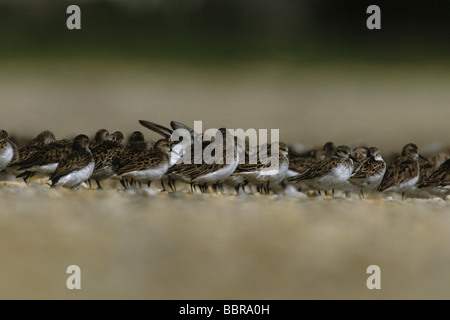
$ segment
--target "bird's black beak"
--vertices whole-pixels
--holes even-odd
[[[424,159],[422,160],[428,161],[428,159],[423,156],[419,154],[419,158]]]

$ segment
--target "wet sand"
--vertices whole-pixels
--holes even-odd
[[[0,298],[5,299],[444,299],[450,298],[450,257],[447,252],[450,245],[450,202],[439,199],[425,200],[418,199],[398,200],[373,199],[357,200],[284,196],[192,194],[181,192],[171,194],[142,190],[122,191],[110,188],[103,191],[82,189],[78,191],[51,189],[46,185],[3,182],[0,186],[0,229],[1,281]],[[81,290],[68,291],[66,270],[69,265],[78,265],[81,269]],[[377,264],[381,269],[381,290],[368,290],[366,268]]]

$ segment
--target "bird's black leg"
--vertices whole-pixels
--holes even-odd
[[[99,190],[102,190],[103,188],[101,185],[99,180],[97,180],[99,179],[95,180]]]
[[[172,191],[176,192],[176,180],[171,178],[170,176],[169,179],[170,186],[172,190]]]

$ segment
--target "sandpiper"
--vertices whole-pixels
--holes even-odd
[[[191,192],[194,186],[188,173],[189,173],[194,171],[202,165],[203,150],[209,145],[210,141],[203,141],[203,133],[197,133],[190,127],[183,123],[176,121],[171,121],[170,125],[174,131],[179,129],[186,130],[190,135],[190,145],[184,142],[175,144],[172,149],[170,167],[165,176],[168,180],[168,184],[172,191],[176,191],[176,181],[180,181],[183,183],[191,185]],[[195,152],[195,143],[196,141],[200,143],[202,152],[199,156]],[[190,160],[185,162],[183,157],[186,157],[187,148],[190,148]]]
[[[350,147],[342,145],[337,147],[336,146],[335,155],[315,163],[307,170],[303,173],[288,179],[289,182],[294,183],[305,183],[310,188],[314,190],[331,190],[340,189],[340,187],[348,181],[353,171],[353,161],[350,154]]]
[[[363,162],[363,161],[367,159],[368,148],[365,146],[358,146],[351,149],[351,158],[353,161],[353,169],[351,177],[359,170]],[[348,180],[340,186],[339,190],[344,192],[346,198],[351,198],[351,193],[355,193],[359,194],[362,199],[363,196],[361,192],[361,188],[350,182],[350,180]]]
[[[36,153],[41,151],[44,148],[55,141],[55,135],[50,131],[44,131],[39,134],[33,139],[24,146],[20,147],[18,151],[18,157],[12,160],[8,166],[8,170],[12,173],[18,174],[21,173],[16,170],[23,165],[29,158],[34,157]]]
[[[434,195],[441,196],[444,200],[450,193],[450,159],[448,159],[426,179],[418,186],[419,189],[423,189]]]
[[[159,139],[151,149],[140,153],[137,157],[130,159],[126,164],[119,167],[116,172],[117,175],[124,179],[130,179],[140,184],[142,183],[146,183],[150,189],[152,181],[161,180],[169,168],[171,148],[172,142],[166,139]]]
[[[427,157],[427,160],[426,160],[419,158],[420,172],[419,179],[416,185],[420,185],[427,181],[430,176],[447,160],[450,159],[450,153],[445,152],[442,151],[431,155]]]
[[[59,163],[63,160],[72,152],[73,144],[72,140],[66,139],[55,141],[43,147],[38,151],[34,153],[34,155],[22,163],[18,170],[23,172],[16,177],[18,178],[23,178],[25,182],[31,177],[35,175],[43,176],[48,177],[52,175],[55,171]]]
[[[95,148],[91,148],[91,150],[95,160],[95,166],[94,171],[90,179],[95,180],[99,189],[103,189],[102,188],[100,181],[110,178],[115,175],[115,171],[117,168],[117,164],[115,161],[120,155],[123,150],[121,144],[124,138],[123,134],[119,131],[117,131],[107,137],[102,143],[98,144]]]
[[[152,141],[146,141],[143,133],[139,131],[134,131],[130,136],[127,144],[120,154],[116,156],[113,160],[113,166],[115,174],[118,176],[118,172],[123,168],[129,165],[133,161],[142,153],[152,148],[154,144]],[[121,183],[125,189],[130,185],[128,179],[122,178]]]
[[[326,142],[321,150],[317,149],[313,149],[304,154],[296,156],[290,155],[289,158],[289,168],[287,173],[287,177],[295,176],[304,172],[315,163],[322,160],[333,156],[335,152],[335,147],[333,142]]]
[[[261,150],[266,153],[267,159],[261,158],[261,152],[258,152],[258,160],[256,164],[239,164],[233,175],[238,175],[242,177],[247,181],[257,186],[257,190],[261,193],[264,191],[265,193],[269,193],[272,185],[273,186],[280,184],[286,176],[289,167],[288,148],[286,144],[279,142],[278,145],[278,156],[275,160],[279,163],[273,163],[271,158],[273,150],[273,145],[267,146],[267,151]]]
[[[385,174],[377,190],[380,192],[390,191],[400,193],[402,194],[402,199],[405,199],[406,193],[416,190],[416,184],[420,175],[419,157],[426,159],[419,155],[417,145],[410,143],[403,147],[401,156],[399,157],[387,167]]]
[[[203,159],[202,165],[195,165],[188,170],[182,171],[183,175],[189,178],[190,184],[199,186],[202,192],[207,192],[210,185],[216,192],[218,187],[223,193],[223,184],[226,179],[232,175],[239,163],[239,154],[237,151],[237,145],[236,140],[226,128],[220,128],[217,132],[213,142],[203,144],[202,155],[212,159]],[[216,150],[222,152],[222,157],[218,154],[214,154]],[[207,150],[211,151],[211,154],[208,154]]]
[[[183,124],[175,121],[171,121],[170,125],[172,126],[173,130],[158,124],[149,121],[143,120],[139,120],[139,123],[143,126],[159,134],[164,137],[167,141],[171,141],[171,150],[169,164],[169,169],[177,165],[180,159],[183,155],[184,148],[180,141],[172,141],[172,137],[174,130],[181,129],[187,130],[189,135],[194,136],[194,130]],[[161,179],[161,184],[163,191],[166,191],[165,183],[165,179],[167,179],[168,184],[172,191],[176,191],[176,185],[174,176],[170,173],[166,172],[166,173]],[[191,139],[191,143],[193,142]]]
[[[170,161],[169,168],[176,164],[183,154],[183,149],[182,145],[175,141],[172,141],[173,130],[170,129],[161,125],[150,122],[151,121],[139,120],[140,124],[145,127],[161,135],[167,140],[172,142],[172,150],[170,156]],[[175,121],[171,121],[171,126],[177,129],[182,128],[188,130],[191,135],[194,136],[194,130],[181,123]]]
[[[368,157],[368,147],[364,146],[359,146],[354,148],[353,148],[351,152],[351,156],[352,156],[354,160],[354,164],[353,173],[357,172],[359,169],[363,161],[364,162]]]
[[[90,149],[92,150],[102,143],[107,139],[109,135],[109,131],[105,129],[99,129],[96,133],[93,140],[90,144]]]
[[[353,172],[352,176],[350,177],[349,182],[358,188],[359,188],[361,198],[364,198],[364,194],[370,192],[375,191],[380,184],[386,170],[386,164],[382,157],[381,153],[378,148],[374,147],[370,147],[367,152],[367,157],[359,162],[357,170]]]
[[[4,170],[11,162],[19,158],[19,151],[17,148],[16,144],[9,139],[9,137],[8,133],[4,130],[0,130],[0,171]]]
[[[50,178],[53,187],[76,188],[89,179],[94,171],[95,163],[92,153],[89,148],[89,138],[85,135],[79,135],[73,140],[72,152],[62,161],[58,165],[54,173]]]
[[[0,130],[0,171],[4,170],[12,161],[18,158],[18,149],[16,145],[9,139],[9,137],[8,133],[4,130]]]

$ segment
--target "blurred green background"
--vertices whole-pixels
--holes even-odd
[[[98,57],[112,56],[127,59],[178,61],[195,64],[223,64],[253,62],[257,60],[282,60],[290,63],[305,64],[331,62],[370,63],[379,64],[448,62],[450,23],[448,19],[450,3],[444,0],[428,1],[378,1],[284,0],[280,1],[262,0],[219,0],[215,1],[199,0],[99,0],[64,1],[36,0],[3,0],[0,6],[1,35],[2,39],[1,58],[36,57],[66,58],[75,56]],[[72,32],[64,27],[67,18],[66,9],[70,4],[78,4],[82,10],[82,31]],[[366,28],[366,9],[371,3],[380,6],[382,13],[382,30],[371,31]]]
[[[299,142],[307,146],[321,145],[330,139],[338,143],[368,143],[396,151],[410,141],[425,146],[435,143],[448,144],[449,93],[450,23],[448,16],[450,1],[380,1],[238,0],[121,0],[85,1],[5,0],[0,3],[0,105],[4,110],[0,126],[17,135],[34,135],[45,128],[54,130],[58,136],[72,136],[82,131],[91,135],[101,127],[128,132],[140,128],[136,121],[141,118],[167,125],[171,119],[191,124],[196,120],[205,120],[204,127],[259,128],[278,128],[286,143]],[[72,4],[80,5],[82,30],[67,30],[66,25],[66,8]],[[366,29],[367,7],[375,3],[381,7],[381,30]]]

